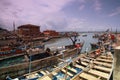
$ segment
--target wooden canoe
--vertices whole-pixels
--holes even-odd
[[[45,74],[41,73],[44,75],[36,78],[38,79],[39,80],[109,80],[109,79],[112,74],[113,68],[114,58],[113,60],[113,55],[109,52],[108,54],[107,52],[107,57],[105,53],[100,53],[102,54],[98,56],[93,58],[93,57],[88,56],[84,54],[82,54],[79,56],[75,58],[70,62],[69,62],[64,66],[61,68],[60,68],[56,66],[56,68],[52,72]],[[35,75],[35,73],[30,73],[33,74]],[[90,52],[89,55],[91,54]],[[33,77],[35,78],[37,77]]]

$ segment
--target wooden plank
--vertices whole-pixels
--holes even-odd
[[[112,60],[104,59],[98,58],[95,60],[102,61],[112,63]]]
[[[81,62],[83,65],[88,66],[89,64],[90,63],[82,62]]]
[[[90,69],[88,72],[98,76],[100,77],[107,78],[105,79],[109,78],[109,74],[102,72],[96,70]]]
[[[52,75],[57,75],[57,72],[52,72]]]
[[[79,76],[82,78],[89,80],[97,80],[99,79],[94,76],[83,72],[83,74],[82,72]]]
[[[71,73],[67,71],[67,73],[69,76],[73,76],[73,74],[71,74]],[[66,70],[65,69],[61,69],[62,72],[66,73]]]
[[[34,74],[29,74],[31,75],[26,76],[27,79],[34,78],[36,78],[38,76]]]
[[[39,76],[40,77],[38,73],[33,74],[36,76]]]
[[[73,65],[76,67],[82,69],[84,69],[84,67],[80,65],[76,64],[77,65]]]
[[[44,76],[45,75],[47,74],[43,71],[40,71],[40,74],[41,72]]]
[[[82,61],[81,64],[87,66],[89,64],[87,63]],[[75,62],[80,63],[78,61]]]
[[[37,80],[53,80],[48,76],[43,77],[45,78],[40,78]]]
[[[102,65],[110,68],[112,67],[112,64],[106,63],[95,61],[94,60],[94,64]]]
[[[46,70],[45,71],[48,75],[50,72]]]
[[[83,61],[90,62],[90,60],[83,58],[80,59]]]
[[[105,58],[112,60],[113,60],[113,58],[108,56],[100,56],[100,58],[107,59]]]
[[[53,80],[48,76],[46,76],[44,80]]]
[[[75,73],[78,73],[76,72],[78,71],[73,68],[66,68],[68,69]]]
[[[95,69],[98,69],[106,72],[110,72],[111,70],[111,68],[107,68],[99,66],[94,66]]]

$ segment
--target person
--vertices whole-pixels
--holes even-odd
[[[78,61],[80,65],[82,65],[81,60],[79,57]]]
[[[99,55],[101,51],[100,50],[99,48],[97,51],[96,49],[97,55]]]
[[[94,59],[90,61],[90,63],[89,67],[92,68],[94,67]]]
[[[74,65],[72,61],[70,64],[70,67],[73,67]]]
[[[88,56],[88,48],[86,48],[85,52]]]
[[[56,52],[53,54],[55,55],[59,54],[59,51],[57,49]]]
[[[93,51],[90,55],[91,58],[95,58],[95,51]]]
[[[51,56],[51,52],[50,48],[47,48],[46,51],[46,56]]]

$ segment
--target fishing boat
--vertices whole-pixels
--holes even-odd
[[[101,51],[103,50],[98,49],[94,51],[93,51],[86,55],[87,54],[83,54],[79,56],[71,61],[67,61],[67,63],[65,60],[66,64],[66,65],[61,68],[60,67],[56,67],[56,69],[50,73],[46,74],[45,75],[46,71],[42,72],[42,76],[39,76],[39,75],[41,71],[40,71],[33,73],[29,74],[31,75],[23,76],[28,80],[32,80],[28,78],[27,77],[27,76],[32,77],[33,80],[35,79],[36,80],[109,80],[112,75],[113,69],[113,62],[114,64],[113,55],[112,56],[111,52],[104,53]],[[16,78],[19,80],[21,79]],[[100,52],[98,51],[100,50]],[[95,52],[97,53],[94,53]]]
[[[52,37],[47,37],[43,39],[43,42],[46,42],[50,40],[51,38]]]
[[[91,47],[91,49],[97,49],[99,46],[99,44],[97,43],[90,43]]]
[[[82,37],[86,37],[88,35],[86,34],[82,34]]]
[[[99,38],[99,34],[95,34],[94,33],[93,38]]]
[[[97,59],[92,59],[90,62],[90,64],[91,66],[85,68],[87,69],[84,69],[82,73],[78,74],[71,79],[72,80],[110,80],[111,76],[112,76],[113,68],[114,61],[113,58],[113,54],[112,56],[111,52],[106,53],[108,54],[103,54],[96,58]],[[93,63],[92,61],[93,60]]]
[[[6,46],[0,47],[0,60],[3,59],[10,57],[16,56],[23,55],[25,54],[28,49],[29,51],[30,45],[31,44],[27,45],[21,45],[12,47],[10,46]],[[33,46],[34,50],[40,49],[44,49],[44,44],[39,44],[41,45],[37,45]]]
[[[52,55],[46,54],[46,51],[42,53],[32,55],[28,54],[23,55],[22,58],[24,55],[24,59],[22,59],[22,62],[18,63],[20,62],[16,63],[11,63],[13,64],[8,66],[2,67],[0,68],[1,74],[0,72],[1,79],[4,79],[8,74],[9,76],[14,77],[19,76],[24,74],[29,73],[29,67],[31,67],[31,72],[34,71],[38,70],[42,68],[54,65],[59,63],[58,58],[63,58],[64,56],[64,58],[68,57],[73,56],[79,51],[80,53],[80,49],[81,50],[84,43],[77,43],[80,45],[79,50],[74,46],[73,48],[69,47],[73,45],[70,45],[64,47],[67,48],[63,50],[61,54],[60,52],[56,54],[53,53]],[[6,74],[7,72],[7,75]]]
[[[1,47],[0,50],[0,58],[11,56],[25,53],[25,50],[21,48],[12,48],[8,46],[3,46],[5,47]]]

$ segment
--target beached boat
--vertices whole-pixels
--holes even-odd
[[[35,54],[30,56],[27,54],[22,56],[24,56],[24,60],[23,58],[22,62],[16,64],[12,63],[13,64],[8,66],[2,67],[0,68],[1,74],[0,72],[1,79],[4,79],[8,74],[9,76],[14,77],[19,76],[25,74],[29,72],[29,68],[31,64],[31,71],[39,70],[39,69],[50,66],[54,65],[59,63],[58,58],[63,58],[64,56],[64,58],[76,55],[76,53],[82,49],[83,43],[77,43],[82,46],[79,47],[79,49],[75,47],[69,49],[70,46],[73,46],[71,45],[64,47],[67,48],[63,51],[61,52],[63,53],[59,53],[51,55],[46,54],[46,52],[41,53],[39,54]],[[27,56],[27,60],[26,58]],[[7,72],[7,75],[6,74]]]
[[[113,54],[112,56],[111,52],[106,53],[108,54],[103,54],[98,57],[95,59],[93,59],[93,62],[91,59],[90,64],[91,66],[85,68],[87,69],[84,69],[82,73],[78,74],[71,79],[72,80],[110,80],[111,77],[113,72],[113,63],[114,65]]]
[[[94,33],[93,38],[99,38],[99,34],[95,34]]]
[[[52,37],[47,37],[45,38],[41,41],[45,42],[49,41],[51,38]]]
[[[7,46],[0,48],[0,58],[11,56],[25,53],[25,52],[26,51],[21,48],[14,48],[12,49],[11,47]]]
[[[91,49],[95,49],[99,48],[99,47],[98,43],[90,43],[91,47]]]
[[[31,73],[23,76],[23,77],[12,79],[14,80],[16,79],[17,80],[25,79],[30,80],[109,80],[112,74],[113,68],[113,54],[112,56],[111,52],[103,53],[103,51],[99,49],[98,49],[94,51],[93,51],[88,54],[82,54],[76,58],[75,58],[72,60],[67,61],[63,60],[63,61],[65,64],[62,68],[60,67],[59,67],[55,66],[57,67],[53,70],[55,71],[50,72],[46,70],[40,70],[36,72]]]
[[[82,34],[83,37],[86,37],[88,35],[86,34]]]
[[[0,47],[0,60],[6,58],[7,57],[8,58],[9,57],[22,55],[26,53],[26,52],[30,47],[30,45],[25,45],[27,46],[21,45],[23,46],[12,47],[8,46]],[[40,45],[33,46],[34,50],[39,49],[44,49],[44,44]]]

